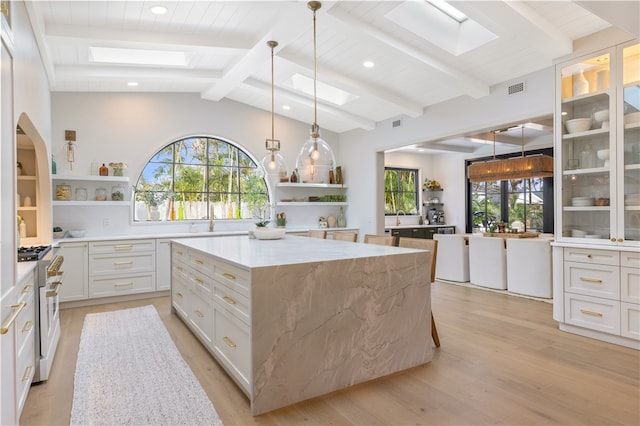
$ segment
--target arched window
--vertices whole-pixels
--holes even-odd
[[[144,167],[134,187],[136,206],[134,210],[134,221],[157,220],[165,221],[210,219],[212,214],[215,219],[248,219],[254,217],[256,209],[264,208],[268,201],[268,192],[266,183],[261,174],[256,172],[259,167],[249,154],[233,143],[219,138],[200,136],[193,136],[176,141],[164,147],[155,154]]]

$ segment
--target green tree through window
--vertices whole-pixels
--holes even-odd
[[[419,214],[418,201],[418,169],[390,168],[385,168],[384,183],[385,205],[385,214],[395,215],[399,209],[408,214]]]
[[[172,143],[164,147],[155,154],[144,167],[134,188],[135,199],[137,205],[134,214],[134,221],[140,220],[139,207],[148,209],[146,216],[155,220],[188,220],[209,219],[212,213],[216,219],[251,219],[255,209],[268,203],[268,192],[265,180],[256,171],[259,166],[245,151],[235,144],[218,138],[204,137],[189,137]],[[153,211],[158,211],[156,215],[159,219],[154,218]]]

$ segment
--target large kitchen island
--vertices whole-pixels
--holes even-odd
[[[257,415],[323,394],[429,362],[432,358],[430,289],[428,265],[432,254],[418,250],[285,235],[281,240],[257,240],[242,236],[184,239],[172,242],[172,307],[250,399],[252,415]]]

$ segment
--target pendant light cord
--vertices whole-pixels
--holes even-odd
[[[318,55],[317,51],[316,26],[316,12],[314,9],[313,14],[313,123],[316,127],[318,124],[318,100],[317,85],[318,73],[316,64]]]
[[[274,114],[275,116],[274,109],[274,49],[275,45],[271,44],[271,131],[272,129],[271,136],[271,140],[275,139],[274,134]]]

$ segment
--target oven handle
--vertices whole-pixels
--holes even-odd
[[[59,270],[64,260],[64,257],[60,255],[57,255],[51,262],[49,266],[48,266],[46,270],[48,279],[50,277],[51,277],[55,276],[59,274]]]
[[[55,297],[58,295],[58,291],[61,285],[62,285],[62,281],[57,281],[53,283],[52,282],[51,290],[47,291],[46,293],[46,297]]]
[[[4,335],[5,334],[9,331],[9,329],[16,319],[22,310],[27,304],[27,303],[23,301],[18,304],[14,305],[11,305],[12,311],[13,309],[13,314],[8,318],[7,322],[0,327],[0,334]]]

